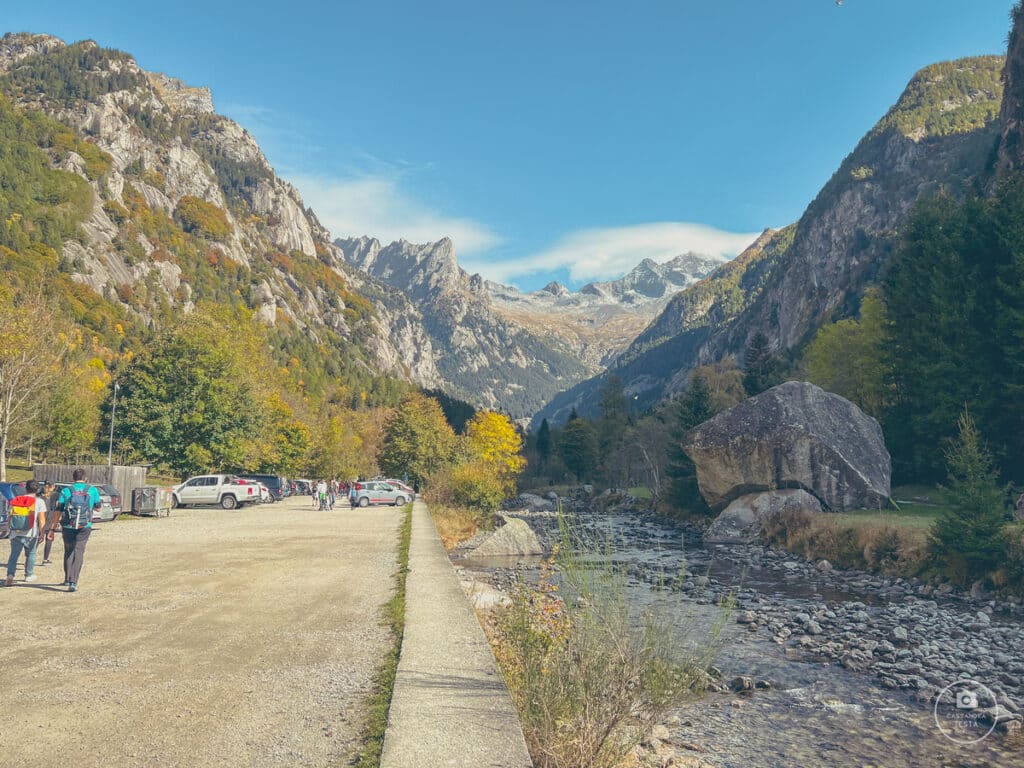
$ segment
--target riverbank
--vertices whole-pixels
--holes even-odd
[[[1017,712],[1024,695],[1024,662],[1018,651],[1024,639],[1024,608],[1016,602],[977,598],[902,579],[823,567],[759,546],[706,546],[689,530],[684,544],[680,530],[658,522],[618,513],[596,514],[580,507],[577,519],[598,541],[610,540],[616,561],[628,572],[635,601],[664,600],[693,621],[709,621],[718,599],[734,593],[738,608],[719,662],[725,689],[733,678],[749,678],[750,690],[717,692],[679,710],[666,724],[656,749],[719,766],[774,766],[782,764],[915,766],[925,764],[1024,765],[1020,735],[1010,717]],[[935,721],[930,697],[962,676],[972,676],[991,690],[1004,710],[1004,725],[972,747],[960,747],[943,736]],[[502,591],[518,578],[530,578],[535,562],[521,560],[461,563],[466,580],[483,580]],[[543,534],[553,529],[553,512],[516,512]]]

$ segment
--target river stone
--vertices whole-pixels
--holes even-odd
[[[498,556],[535,555],[543,554],[544,550],[536,535],[526,522],[518,518],[498,516],[504,523],[481,542],[478,546],[466,553],[465,558],[478,558]]]
[[[684,436],[683,449],[695,463],[700,491],[711,508],[719,511],[742,495],[782,488],[804,488],[831,511],[878,507],[886,502],[890,493],[891,463],[879,424],[849,401],[809,383],[789,381],[749,399],[694,428]]]
[[[802,489],[785,489],[776,491],[744,495],[734,500],[720,514],[704,534],[704,540],[711,543],[752,543],[758,539],[766,521],[782,513],[792,510],[804,510],[810,512],[821,512],[821,505],[815,498]]]
[[[511,605],[511,598],[488,583],[477,581],[473,581],[468,584],[463,584],[464,589],[471,604],[478,610],[484,612],[490,611],[496,608]]]

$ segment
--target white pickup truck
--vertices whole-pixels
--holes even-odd
[[[191,505],[219,505],[225,509],[233,509],[248,503],[258,503],[260,499],[259,485],[228,475],[217,474],[192,477],[173,489],[173,506],[180,507]]]

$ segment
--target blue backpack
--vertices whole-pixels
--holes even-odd
[[[66,528],[79,529],[89,526],[92,520],[92,504],[89,492],[89,486],[85,485],[79,487],[74,485],[70,489],[70,496],[66,502],[62,511],[61,525]]]

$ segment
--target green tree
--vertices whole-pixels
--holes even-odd
[[[976,201],[963,205],[943,194],[921,202],[906,225],[903,241],[889,266],[883,282],[887,312],[890,319],[887,356],[892,366],[894,402],[885,415],[884,426],[897,478],[932,482],[941,478],[945,463],[942,446],[954,435],[953,426],[965,405],[985,423],[996,407],[992,377],[1002,375],[992,345],[998,345],[993,325],[991,269],[986,266],[991,258],[991,234],[984,202]]]
[[[454,463],[456,458],[457,438],[437,401],[415,391],[404,399],[386,423],[383,442],[378,461],[383,472],[390,476],[401,477],[407,475],[412,480],[423,482],[436,472]]]
[[[550,427],[547,419],[544,417],[538,430],[536,441],[536,450],[540,460],[540,468],[542,472],[545,469],[551,456],[553,447]]]
[[[121,376],[121,416],[116,424],[119,441],[132,445],[140,457],[184,475],[243,466],[263,420],[261,392],[255,380],[257,373],[254,363],[263,354],[250,320],[244,315],[227,316],[205,308],[185,317],[150,343]]]
[[[597,467],[598,455],[598,440],[596,430],[587,420],[577,417],[566,424],[561,433],[559,440],[559,453],[568,469],[581,481],[590,477]]]
[[[12,437],[20,431],[27,434],[36,423],[49,396],[58,379],[58,365],[66,345],[59,340],[59,326],[55,318],[54,308],[39,294],[15,294],[8,290],[0,290],[0,481],[6,481],[7,453]]]
[[[1008,517],[1003,505],[1003,493],[999,487],[991,455],[985,446],[969,413],[965,410],[958,419],[958,437],[946,453],[949,470],[949,484],[946,490],[949,507],[934,523],[930,533],[930,547],[936,558],[943,563],[949,575],[964,585],[982,578],[997,567],[1003,550],[1000,532]]]
[[[670,431],[671,437],[668,450],[669,464],[666,471],[670,482],[667,497],[670,504],[679,511],[706,514],[709,510],[699,490],[695,465],[682,449],[685,434],[691,429],[713,417],[715,413],[710,386],[703,375],[691,375],[689,389],[674,403],[674,422]]]
[[[630,423],[628,404],[621,378],[615,374],[610,374],[602,386],[597,427],[599,450],[599,461],[602,471],[602,475],[610,484],[618,486],[623,483],[622,466],[615,459],[623,443],[624,437]]]
[[[754,396],[770,388],[775,385],[776,369],[775,362],[771,354],[768,337],[762,332],[758,331],[753,336],[746,347],[744,361],[744,386],[749,396]]]
[[[888,333],[885,305],[875,290],[866,293],[862,299],[859,318],[846,319],[821,327],[805,351],[804,359],[809,380],[827,390],[845,397],[876,418],[881,418],[890,398],[891,369],[886,356]]]

